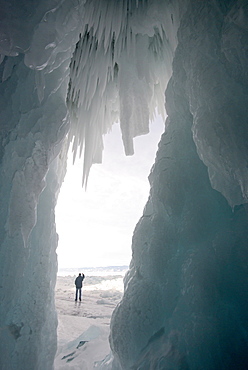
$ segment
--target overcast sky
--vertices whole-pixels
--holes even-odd
[[[164,122],[160,116],[150,126],[150,134],[134,138],[135,154],[129,158],[125,156],[118,123],[114,125],[111,133],[105,136],[104,145],[103,163],[93,165],[91,169],[86,192],[82,187],[82,159],[78,159],[73,166],[71,155],[68,162],[68,170],[61,189],[56,210],[56,217],[57,231],[59,235],[59,243],[57,251],[59,267],[91,267],[128,265],[131,259],[131,241],[134,228],[141,216],[149,194],[148,176],[154,161],[158,143],[164,128]]]

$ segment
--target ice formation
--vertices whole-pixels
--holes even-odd
[[[164,94],[167,84],[166,97],[166,127],[150,177],[151,189],[149,199],[133,236],[133,258],[125,282],[125,294],[112,319],[110,341],[113,354],[112,369],[247,369],[247,348],[248,257],[247,250],[247,188],[248,96],[247,91],[248,1],[138,0],[37,0],[29,1],[1,0],[0,35],[0,120],[1,124],[0,177],[1,216],[0,231],[1,302],[0,311],[0,369],[52,369],[56,346],[56,318],[53,294],[57,268],[56,255],[57,236],[55,228],[54,209],[60,186],[63,180],[68,142],[73,140],[74,150],[84,152],[84,170],[83,181],[87,181],[91,164],[101,161],[102,137],[116,120],[120,118],[125,154],[133,153],[132,138],[149,131],[149,122],[155,111],[164,112]]]
[[[156,3],[151,3],[131,1],[103,1],[97,9],[94,2],[88,1],[85,5],[83,22],[85,25],[80,34],[71,63],[71,70],[67,102],[71,113],[72,123],[70,134],[74,141],[74,153],[80,148],[80,153],[84,148],[84,172],[83,181],[87,180],[91,164],[101,162],[102,150],[102,135],[108,132],[114,122],[120,119],[124,147],[127,155],[133,154],[133,138],[138,135],[149,133],[149,122],[154,116],[156,107],[160,114],[164,114],[164,91],[171,72],[171,64],[173,52],[176,46],[176,36],[171,32],[172,24],[172,13],[176,13],[168,4],[158,7]],[[177,14],[173,15],[176,23]]]

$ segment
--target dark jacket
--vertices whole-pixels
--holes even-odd
[[[82,283],[84,279],[84,278],[85,277],[83,273],[82,275],[77,277],[75,280],[76,289],[77,288],[82,288]]]

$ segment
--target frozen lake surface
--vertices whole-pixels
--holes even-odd
[[[64,370],[68,369],[79,370],[79,369],[88,370],[99,368],[104,359],[109,355],[110,349],[108,340],[110,319],[114,309],[121,299],[123,292],[123,278],[128,268],[127,266],[116,267],[85,268],[73,269],[60,269],[58,273],[56,288],[56,307],[58,315],[58,348],[55,360],[55,370]],[[83,293],[82,302],[75,302],[75,288],[74,281],[79,272],[84,273],[85,277],[82,293]]]

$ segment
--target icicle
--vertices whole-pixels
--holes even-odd
[[[13,57],[7,57],[7,59],[4,66],[4,69],[2,77],[2,82],[6,81],[11,75],[12,73],[12,71],[16,63],[17,63],[15,58]]]
[[[149,120],[153,119],[155,109],[164,115],[164,91],[171,71],[165,65],[171,63],[172,50],[164,31],[164,19],[170,19],[170,10],[166,14],[166,5],[154,1],[149,5],[152,16],[148,18],[146,1],[124,0],[119,2],[111,1],[103,1],[99,7],[95,7],[93,1],[87,1],[84,6],[83,18],[84,30],[75,50],[71,63],[70,81],[67,100],[71,114],[72,124],[70,137],[74,140],[73,149],[76,153],[80,144],[80,153],[84,152],[84,181],[87,182],[87,177],[92,163],[100,158],[102,135],[107,132],[119,116],[125,150],[128,155],[133,154],[133,137],[147,133],[149,129]],[[163,9],[163,18],[161,14],[161,5]]]
[[[44,98],[44,94],[45,84],[44,75],[43,71],[36,71],[35,74],[35,80],[37,92],[38,98],[40,103],[42,102]]]
[[[0,55],[0,66],[3,61],[5,57],[5,55],[1,54]]]

